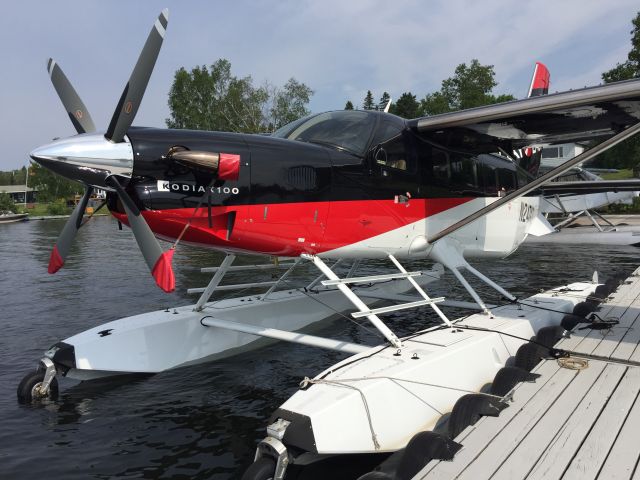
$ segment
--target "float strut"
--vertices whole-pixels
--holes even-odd
[[[384,324],[376,314],[368,314],[367,318],[384,336],[395,348],[402,348],[402,343],[398,337]],[[363,312],[369,311],[369,307],[344,283],[337,283],[337,287],[357,309]],[[323,260],[318,257],[313,255],[303,254],[302,257],[306,259],[311,260],[314,264],[329,280],[340,281],[340,279],[329,266],[325,264]]]

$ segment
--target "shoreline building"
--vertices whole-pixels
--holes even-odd
[[[7,193],[12,199],[16,204],[35,203],[37,200],[37,190],[30,187],[25,187],[25,185],[0,185],[0,193]]]

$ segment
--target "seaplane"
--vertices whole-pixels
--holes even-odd
[[[57,395],[57,376],[83,380],[130,373],[155,373],[236,354],[260,344],[259,339],[283,340],[343,352],[347,358],[318,375],[304,379],[300,390],[275,413],[243,479],[303,478],[306,465],[344,465],[363,457],[372,466],[399,452],[408,456],[441,425],[443,416],[470,392],[478,392],[522,350],[526,361],[540,352],[527,350],[531,336],[546,335],[599,288],[596,278],[520,300],[468,263],[472,258],[503,258],[514,252],[527,236],[552,231],[539,212],[541,195],[553,178],[636,134],[640,129],[640,79],[409,120],[379,111],[337,111],[309,115],[266,135],[146,128],[132,126],[166,32],[169,14],[165,9],[157,18],[105,132],[97,130],[89,112],[56,61],[47,62],[48,74],[78,134],[37,148],[30,155],[41,166],[85,185],[85,193],[53,247],[48,269],[53,274],[64,265],[93,189],[107,191],[106,204],[114,218],[130,227],[157,286],[170,293],[175,287],[171,256],[180,242],[226,253],[221,265],[203,269],[213,276],[195,304],[115,320],[58,342],[45,352],[37,370],[26,375],[18,387],[18,400],[26,402]],[[597,142],[593,147],[537,179],[528,169],[530,156],[520,160],[510,152],[579,140]],[[346,318],[372,326],[381,336],[380,345],[366,345],[316,336],[299,330],[330,318]],[[381,318],[387,313],[422,308],[426,330],[401,339]],[[439,279],[446,267],[473,299],[467,303],[428,295],[428,284]],[[241,270],[285,269],[275,281],[223,286],[223,276]],[[506,305],[486,303],[468,281],[470,275],[494,289]],[[238,255],[246,254],[291,259],[277,264],[232,265]],[[264,293],[212,301],[215,291],[264,287]],[[306,265],[317,275],[305,286],[289,289],[294,270]],[[477,312],[461,321],[450,319],[442,309],[448,305],[470,308]],[[395,461],[396,478],[407,478],[407,461]],[[405,264],[417,260],[433,268],[407,272]],[[498,393],[480,398],[492,400],[482,408],[495,410]],[[363,275],[356,275],[362,262],[374,262]],[[451,449],[453,440],[440,440],[438,445]],[[173,243],[165,252],[157,238]],[[448,423],[460,427],[460,414]],[[383,263],[390,268],[373,274]]]

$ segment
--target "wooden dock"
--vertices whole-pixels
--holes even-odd
[[[534,382],[519,384],[514,388],[512,402],[498,417],[483,417],[474,425],[466,428],[455,440],[463,446],[452,461],[431,461],[413,480],[453,479],[494,480],[538,479],[551,480],[627,479],[640,480],[640,267],[602,304],[598,314],[604,319],[617,319],[620,323],[609,330],[578,329],[585,324],[579,324],[570,337],[562,339],[556,347],[591,356],[584,369],[571,369],[556,360],[544,360],[532,370],[541,376]]]

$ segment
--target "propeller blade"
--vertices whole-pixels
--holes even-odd
[[[86,107],[60,67],[52,58],[49,58],[47,65],[48,72],[54,87],[76,130],[79,134],[96,132],[95,126],[91,117]]]
[[[175,290],[175,279],[171,264],[174,251],[174,248],[164,252],[138,208],[115,176],[109,176],[106,181],[109,184],[115,189],[121,200],[128,218],[130,227],[146,262],[158,286],[166,292],[171,292]]]
[[[87,186],[82,198],[67,221],[52,250],[48,267],[48,273],[52,274],[57,272],[63,266],[77,232],[82,223],[83,214],[85,210],[90,197],[93,191],[93,187]]]
[[[164,9],[161,13],[155,23],[140,54],[138,60],[126,85],[116,108],[105,136],[109,140],[115,143],[122,142],[127,131],[134,119],[148,83],[161,47],[168,22],[168,9]]]

